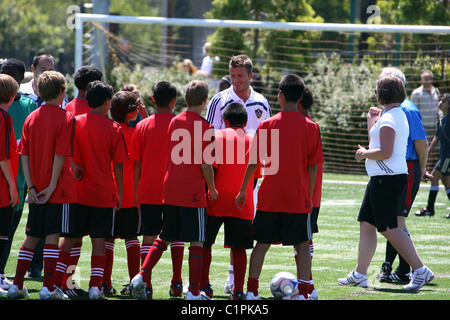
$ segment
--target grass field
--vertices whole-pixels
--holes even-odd
[[[322,203],[319,218],[319,233],[314,235],[313,278],[320,300],[450,300],[450,220],[444,217],[449,212],[449,203],[444,191],[439,192],[436,205],[437,212],[434,217],[417,217],[412,213],[427,203],[428,187],[420,189],[407,223],[412,238],[423,261],[435,274],[435,279],[417,292],[407,292],[398,284],[379,283],[375,278],[379,271],[385,255],[385,239],[379,234],[377,251],[369,271],[370,288],[362,288],[342,287],[337,284],[337,278],[344,276],[355,268],[359,236],[359,225],[356,219],[365,189],[365,185],[325,183],[323,187]],[[273,246],[267,254],[260,280],[260,294],[265,299],[273,299],[268,286],[273,275],[280,271],[288,271],[295,274],[295,265],[292,247]],[[229,298],[223,292],[223,287],[227,274],[230,250],[223,248],[223,234],[221,230],[213,250],[210,279],[215,292],[215,300],[224,300]],[[170,253],[166,252],[153,272],[154,299],[162,300],[169,299],[168,293],[172,271]],[[116,240],[114,267],[112,278],[114,287],[119,291],[128,280],[124,240]],[[85,236],[82,252],[77,271],[74,278],[81,287],[87,290],[90,273],[90,241]],[[15,236],[12,251],[6,269],[6,275],[12,278],[15,272],[18,250],[24,238],[24,228],[27,216],[27,207]],[[30,299],[37,299],[42,285],[42,278],[35,279],[25,278],[25,284],[31,295]],[[366,182],[368,177],[325,174],[324,180]],[[183,279],[186,283],[188,279],[187,252],[186,248],[183,269]],[[131,297],[118,294],[107,298],[109,300],[129,300]],[[394,264],[394,269],[398,263],[398,259]]]

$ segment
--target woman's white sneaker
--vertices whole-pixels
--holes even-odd
[[[424,270],[420,270],[412,271],[410,277],[410,281],[408,285],[403,286],[403,289],[408,290],[418,290],[424,285],[428,283],[433,280],[435,276],[434,274],[428,267],[424,266]]]
[[[360,274],[362,275],[358,276],[356,274],[354,269],[352,272],[347,275],[347,277],[338,279],[338,284],[344,286],[352,286],[367,287],[368,285],[368,279],[367,275]]]

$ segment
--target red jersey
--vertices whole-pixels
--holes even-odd
[[[240,189],[246,170],[249,158],[248,153],[253,137],[246,132],[241,128],[231,127],[230,128],[222,129],[215,132],[215,155],[216,161],[214,165],[216,169],[214,177],[216,190],[218,191],[218,198],[214,201],[208,200],[208,215],[224,217],[234,217],[247,220],[253,220],[254,216],[253,187],[254,187],[253,180],[247,185],[247,199],[242,210],[238,210],[235,204],[235,199]]]
[[[130,149],[130,156],[132,160],[141,161],[141,176],[138,187],[138,191],[140,203],[162,205],[163,203],[163,187],[168,146],[168,128],[171,121],[175,116],[173,113],[157,113],[147,118],[142,120],[138,123],[134,132]]]
[[[200,164],[213,163],[214,135],[213,126],[210,124],[196,112],[188,111],[184,111],[172,119],[168,131],[169,143],[167,156],[166,171],[164,181],[164,204],[187,207],[202,208],[206,207],[205,181]]]
[[[118,198],[115,181],[111,167],[111,163],[125,163],[128,159],[128,155],[126,147],[125,140],[121,126],[103,115],[88,113],[76,117],[75,135],[74,152],[73,161],[84,169],[83,176],[80,181],[75,181],[76,187],[76,198],[78,203],[85,205],[96,207],[116,207]]]
[[[29,157],[31,176],[32,180],[37,192],[41,191],[49,186],[51,180],[54,158],[55,155],[66,156],[65,164],[60,174],[56,188],[53,193],[48,202],[53,203],[70,203],[74,202],[74,188],[73,177],[70,171],[70,163],[69,158],[73,153],[74,130],[75,126],[75,119],[73,115],[58,106],[45,104],[33,112],[26,118],[21,139],[18,150],[19,154],[30,156]]]
[[[124,162],[123,189],[123,193],[122,208],[135,207],[135,195],[133,175],[133,161],[130,159]],[[131,144],[132,137],[135,129],[132,127],[124,123],[120,123],[123,133],[125,141],[125,144],[128,148]]]
[[[318,126],[313,122],[296,111],[281,111],[276,115],[262,122],[259,126],[250,151],[252,162],[256,159],[260,164],[265,160],[264,176],[258,194],[257,209],[262,211],[296,213],[311,213],[311,201],[309,177],[307,167],[311,165],[316,165],[323,162],[323,157]]]
[[[67,104],[64,109],[70,112],[75,116],[87,113],[91,112],[90,111],[90,107],[87,102],[86,100],[82,100],[77,98],[75,98]]]
[[[15,181],[18,173],[19,157],[17,151],[17,144],[15,134],[13,128],[13,124],[12,117],[4,110],[0,108],[0,161],[4,161],[10,159],[12,169],[12,173]],[[5,207],[9,206],[10,199],[9,188],[9,184],[6,178],[2,169],[0,167],[0,207]]]
[[[322,182],[323,176],[323,163],[319,163],[317,166],[316,178],[315,181],[312,200],[313,202],[313,207],[320,207],[321,201]],[[311,117],[309,115],[306,117],[312,121]],[[318,129],[320,128],[317,125]],[[320,135],[320,131],[319,129],[319,133]]]

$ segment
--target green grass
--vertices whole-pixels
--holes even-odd
[[[365,189],[364,185],[328,184],[323,184],[323,195],[319,218],[319,233],[314,235],[313,279],[321,300],[450,300],[450,245],[450,219],[444,218],[448,212],[448,200],[443,190],[439,192],[436,204],[437,214],[433,217],[417,217],[412,213],[427,203],[428,187],[420,189],[407,223],[411,235],[421,259],[436,275],[434,280],[417,292],[406,292],[401,285],[380,283],[374,278],[378,274],[385,255],[385,239],[379,234],[377,250],[368,273],[370,281],[370,287],[366,289],[362,288],[342,287],[337,284],[337,278],[344,276],[354,268],[356,263],[359,235],[359,225],[356,220]],[[295,265],[292,247],[272,246],[267,255],[260,279],[260,295],[267,300],[272,298],[269,288],[269,282],[273,275],[280,271],[288,271],[295,274]],[[222,300],[229,298],[223,292],[223,287],[227,274],[230,250],[223,248],[223,236],[222,229],[214,246],[210,277],[212,285],[215,290],[215,299]],[[169,299],[168,293],[172,270],[169,252],[165,252],[153,272],[154,299],[162,300]],[[115,257],[112,279],[114,287],[119,291],[128,280],[124,240],[116,240]],[[74,278],[82,288],[87,289],[90,275],[90,240],[85,236],[81,256],[76,274]],[[13,248],[6,269],[7,276],[13,277],[16,267],[18,250],[23,240],[27,213],[26,208],[14,239]],[[38,294],[42,284],[42,278],[35,280],[26,277],[25,284],[31,295],[30,299],[38,299]],[[367,181],[368,177],[325,174],[324,180]],[[183,278],[186,283],[188,279],[187,252],[186,247],[183,269]],[[118,295],[108,297],[108,300],[125,300],[131,297]],[[252,253],[248,249],[248,257]],[[396,268],[398,260],[393,264]]]

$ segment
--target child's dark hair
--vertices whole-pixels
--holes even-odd
[[[168,107],[173,98],[176,98],[177,94],[177,90],[175,86],[171,83],[167,81],[159,81],[154,87],[153,91],[153,95],[154,101],[158,107]]]
[[[229,121],[231,126],[242,127],[246,124],[248,118],[246,109],[245,108],[242,104],[238,103],[231,103],[231,104],[227,106],[223,114],[224,119]]]
[[[303,96],[301,100],[301,104],[304,109],[309,110],[310,110],[314,102],[314,97],[312,91],[309,87],[305,85],[304,90]]]
[[[23,61],[13,58],[9,59],[8,59],[1,65],[0,72],[1,73],[3,73],[11,75],[15,73],[19,74],[23,77],[25,73],[25,65]]]
[[[301,100],[304,93],[304,87],[305,87],[303,79],[297,75],[293,74],[285,75],[280,82],[279,86],[279,90],[284,94],[286,101],[292,103],[296,103]]]
[[[86,90],[88,84],[93,81],[98,80],[102,80],[102,75],[103,77],[101,70],[92,66],[82,66],[76,73],[74,77],[74,83],[76,87],[80,90]]]
[[[130,91],[120,91],[113,95],[111,102],[111,107],[110,112],[112,119],[120,123],[125,123],[127,114],[136,110],[138,106],[137,103],[137,95]]]
[[[92,108],[96,108],[102,106],[107,99],[111,99],[113,95],[113,90],[112,86],[99,80],[94,81],[89,83],[86,90],[86,98],[88,105]]]

